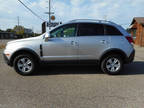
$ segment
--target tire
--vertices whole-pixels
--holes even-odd
[[[116,75],[120,74],[120,72],[122,69],[123,65],[123,61],[120,55],[112,54],[114,55],[110,55],[104,58],[101,63],[101,70],[105,73],[106,73],[110,75]]]
[[[18,56],[14,59],[14,68],[17,73],[24,76],[31,75],[35,72],[37,66],[35,65],[37,65],[33,57],[31,56],[33,55],[27,54],[23,54]]]

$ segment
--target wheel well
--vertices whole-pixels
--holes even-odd
[[[15,52],[12,56],[10,60],[10,64],[11,62],[12,66],[15,58],[16,57],[21,54],[29,54],[33,56],[35,60],[39,63],[40,59],[38,55],[33,51],[25,49],[24,50],[20,50]]]
[[[102,60],[109,55],[116,54],[121,56],[119,57],[123,58],[121,59],[124,60],[124,63],[127,57],[125,53],[123,51],[119,50],[112,50],[110,51],[106,51],[108,52],[104,53],[100,59],[100,64]]]

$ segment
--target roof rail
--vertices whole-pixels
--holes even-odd
[[[86,22],[87,21],[100,23],[107,23],[116,24],[110,21],[104,20],[89,19],[74,19],[76,20],[72,20],[68,22],[77,22],[82,21]]]

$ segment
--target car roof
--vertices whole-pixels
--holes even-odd
[[[115,23],[110,21],[104,20],[88,19],[74,19],[76,20],[72,20],[65,23],[59,25],[55,27],[51,30],[50,31],[54,30],[54,29],[67,24],[80,23],[91,23],[104,24],[115,26],[119,26]]]
[[[117,25],[116,23],[109,21],[105,20],[101,20],[91,19],[74,19],[76,20],[72,20],[67,23],[97,23],[104,24]]]

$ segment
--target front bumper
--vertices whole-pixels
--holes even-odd
[[[12,63],[11,65],[10,61],[4,53],[3,56],[6,64],[10,66],[12,66]]]
[[[128,58],[127,58],[125,62],[128,64],[128,63],[132,63],[134,60],[135,55],[135,51],[134,49]]]

